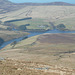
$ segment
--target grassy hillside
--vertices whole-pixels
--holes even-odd
[[[27,7],[18,10],[18,11],[13,11],[13,12],[10,12],[3,15],[1,16],[2,17],[2,16],[6,16],[7,17],[2,19],[3,21],[5,21],[5,19],[9,20],[9,17],[10,19],[14,19],[14,18],[25,18],[25,17],[28,17],[31,16],[32,18],[44,18],[49,20],[54,20],[55,19],[56,20],[56,17],[57,19],[62,19],[62,18],[70,18],[70,17],[74,17],[75,14],[75,6],[27,6]],[[10,13],[12,13],[10,14]],[[13,14],[11,15],[11,14]]]
[[[1,14],[13,11],[21,9],[24,7],[29,6],[43,6],[41,5],[46,6],[50,5],[48,6],[52,5],[56,5],[61,6],[59,5],[64,6],[75,6],[75,4],[73,4],[62,2],[57,2],[45,3],[13,3],[8,0],[0,0],[0,14]]]
[[[13,22],[14,24],[18,26],[21,25],[25,24],[29,24],[31,25],[27,27],[30,28],[38,28],[37,25],[48,24],[50,22],[56,23],[54,24],[57,25],[61,23],[66,24],[64,25],[68,28],[67,29],[75,30],[74,24],[75,22],[74,23],[75,16],[74,18],[75,14],[75,6],[27,6],[23,8],[16,11],[9,12],[5,14],[0,14],[0,20],[4,22],[5,21],[13,20],[16,19],[20,19],[30,17],[32,17],[32,20],[27,20],[23,21],[25,20],[17,22]]]
[[[29,75],[74,75],[75,73],[75,34],[68,34],[70,33],[62,34],[49,34],[49,33],[47,34],[39,35],[28,38],[19,42],[14,45],[12,43],[8,45],[0,51],[0,75],[26,75],[24,74]],[[0,9],[1,12],[3,10],[2,14],[0,14],[0,39],[3,39],[3,41],[8,41],[13,39],[16,38],[24,36],[28,34],[27,32],[16,31],[12,31],[12,28],[10,31],[6,29],[13,27],[17,29],[18,28],[22,28],[19,26],[25,27],[26,25],[26,29],[33,29],[31,30],[40,29],[52,29],[52,25],[55,26],[56,26],[59,24],[64,24],[66,27],[66,29],[73,30],[75,30],[75,6],[56,6],[58,5],[48,6],[41,5],[35,6],[28,6],[22,7],[22,8],[17,10],[16,7],[18,8],[20,8],[15,5],[16,6],[15,9],[8,9],[11,11],[5,11],[5,13],[3,13],[4,11],[3,7],[2,9]],[[8,8],[11,5],[7,5]],[[27,18],[31,18],[32,19],[27,19]],[[11,8],[14,6],[12,4],[12,6]],[[8,25],[6,24],[8,21]],[[10,10],[15,10],[13,11]]]
[[[64,35],[60,34],[53,34],[55,35],[49,34],[44,34],[46,35],[41,35],[41,37],[39,36],[35,36],[22,41],[16,44],[14,48],[10,45],[12,44],[9,45],[5,48],[1,52],[0,56],[4,58],[9,58],[28,61],[39,62],[37,61],[43,62],[48,64],[52,64],[55,65],[55,64],[59,66],[60,65],[65,67],[74,68],[75,68],[74,64],[75,62],[74,58],[75,58],[75,36],[74,38],[75,34],[65,34],[67,35],[63,34]],[[48,35],[49,37],[49,35],[52,36],[56,36],[56,39],[52,38],[49,39]],[[39,38],[45,40],[43,39],[47,39],[46,41],[42,43],[39,39]],[[74,42],[69,42],[69,38],[70,40],[71,41],[73,40]],[[59,36],[62,36],[58,39],[60,40],[57,40]],[[66,36],[68,39],[66,40]],[[10,53],[10,55],[7,54]],[[67,41],[66,43],[65,40]]]

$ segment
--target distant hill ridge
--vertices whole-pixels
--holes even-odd
[[[8,4],[17,5],[75,5],[75,4],[72,4],[64,2],[56,2],[44,3],[13,3],[7,0],[0,0],[0,5],[4,4]]]
[[[46,6],[44,5],[48,6],[46,5],[51,5],[64,6],[75,6],[75,4],[73,4],[62,2],[57,2],[45,3],[13,3],[7,0],[0,0],[0,7],[1,11],[0,9],[0,14],[5,13],[11,11],[20,9],[26,6],[42,6],[40,5]]]
[[[51,2],[49,3],[20,3],[18,4],[30,5],[36,6],[35,5],[37,6],[40,5],[56,5],[60,6],[58,5],[69,6],[75,6],[75,4],[73,4],[62,2]]]
[[[30,4],[35,5],[40,5],[38,4],[42,5],[44,4],[45,5],[75,5],[75,4],[72,4],[64,2],[56,2],[44,3],[13,3],[7,0],[0,0],[0,4],[8,4],[6,3],[11,4],[26,4],[30,5],[28,4],[32,5]]]

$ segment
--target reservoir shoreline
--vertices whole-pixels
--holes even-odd
[[[75,33],[75,31],[62,31],[55,29],[53,30],[49,30],[45,32],[27,32],[30,33],[29,35],[18,38],[10,40],[10,41],[5,42],[0,46],[0,50],[9,44],[15,41],[18,42],[27,38],[38,35],[46,33],[56,34],[56,33],[60,34],[58,33]]]

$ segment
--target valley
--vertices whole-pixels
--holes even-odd
[[[22,3],[16,4],[18,3],[13,3],[7,0],[0,0],[0,75],[75,75],[75,4],[71,4],[62,2],[44,3]]]

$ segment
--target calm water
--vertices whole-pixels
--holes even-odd
[[[52,30],[44,32],[29,32],[30,34],[29,33],[28,38],[33,36],[42,34],[47,33],[53,33],[51,34],[56,33],[75,33],[75,31],[62,31],[54,29],[55,30]],[[15,39],[9,41],[2,44],[2,46],[0,46],[0,49],[4,48],[5,46],[15,41],[18,42],[22,40],[22,39],[26,36]]]
[[[54,30],[50,30],[45,32],[28,32],[31,34],[27,36],[29,37],[32,37],[33,36],[42,34],[47,33],[75,33],[75,31],[62,31],[55,29]]]
[[[4,43],[0,46],[0,49],[4,48],[5,46],[15,41],[17,42],[21,41],[24,37],[22,37],[8,41]]]

